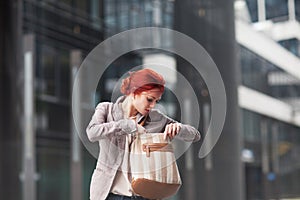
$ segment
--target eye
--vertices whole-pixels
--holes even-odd
[[[147,101],[150,103],[151,103],[155,100],[154,99],[147,97]]]

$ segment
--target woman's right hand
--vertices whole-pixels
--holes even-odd
[[[137,129],[136,133],[137,135],[144,134],[146,133],[146,129],[142,126],[138,124],[137,125]]]
[[[136,126],[136,130],[134,134],[137,135],[138,135],[146,133],[146,129],[141,125],[137,123],[137,121],[136,116],[132,117],[129,118],[135,120]]]

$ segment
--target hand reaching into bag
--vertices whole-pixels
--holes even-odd
[[[129,118],[135,120],[136,126],[136,130],[134,130],[132,134],[134,135],[138,135],[146,133],[146,129],[140,124],[137,122],[136,116],[132,117]]]
[[[144,134],[146,133],[146,129],[142,126],[138,124],[137,125],[137,132],[136,133],[137,135]]]
[[[164,135],[164,139],[168,139],[166,138],[168,137],[172,140],[179,132],[181,128],[182,124],[181,126],[181,123],[169,123],[171,124],[167,124],[165,128]]]

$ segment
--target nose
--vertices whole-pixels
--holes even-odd
[[[152,102],[150,105],[150,108],[154,108],[156,104],[156,102]]]

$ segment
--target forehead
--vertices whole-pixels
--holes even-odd
[[[148,90],[141,93],[142,94],[143,94],[153,97],[157,99],[160,99],[162,95],[162,92],[160,90],[156,89],[150,89],[152,90]]]

